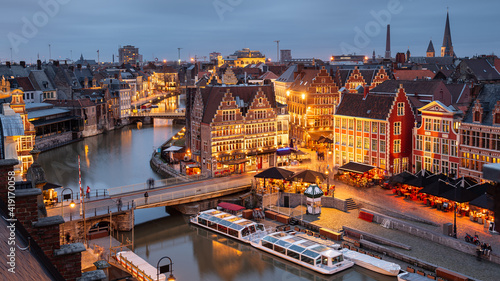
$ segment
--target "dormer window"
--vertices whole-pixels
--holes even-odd
[[[482,122],[482,118],[483,110],[481,104],[476,100],[475,104],[474,105],[472,110],[473,114],[473,122],[477,123],[481,123]]]
[[[500,125],[500,112],[499,114],[498,112],[494,114],[494,124],[499,125]]]
[[[474,122],[481,122],[481,112],[478,110],[477,109],[474,113]]]

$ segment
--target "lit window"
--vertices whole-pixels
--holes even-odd
[[[395,122],[394,125],[394,135],[400,135],[401,133],[401,122]]]
[[[399,116],[403,116],[404,114],[404,104],[403,102],[399,102],[397,105],[397,115]]]
[[[401,151],[401,140],[397,139],[399,140],[394,140],[394,147],[393,152],[396,153],[400,153]]]

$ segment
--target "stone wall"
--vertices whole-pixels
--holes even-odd
[[[44,137],[42,138],[36,137],[35,144],[36,149],[43,151],[49,149],[60,146],[61,145],[72,140],[73,140],[73,132],[65,132],[60,134]]]
[[[305,195],[298,193],[282,193],[280,197],[280,207],[284,207],[285,197],[288,197],[289,203],[289,208],[294,208],[300,205],[305,205],[307,201],[307,197]],[[347,212],[347,201],[333,197],[323,196],[321,199],[321,203],[322,207],[330,208],[334,208],[342,211]],[[274,202],[270,205],[276,205]],[[272,199],[277,201],[277,194],[276,199]],[[265,203],[264,206],[268,206]]]
[[[130,231],[133,226],[132,214],[131,210],[128,210],[117,213],[113,213],[112,218],[111,216],[113,230],[114,229],[121,231]],[[83,233],[84,223],[83,219],[74,220],[65,222],[60,228],[60,234],[63,238],[67,232],[74,239],[83,239],[84,234]],[[106,222],[110,223],[110,215],[101,215],[99,216],[93,216],[85,220],[86,234],[92,226],[100,222]]]

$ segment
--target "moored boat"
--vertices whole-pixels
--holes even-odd
[[[349,268],[353,266],[354,262],[344,259],[343,253],[330,246],[327,246],[319,241],[314,241],[302,235],[296,235],[292,232],[287,233],[283,232],[275,232],[277,233],[268,234],[260,239],[255,239],[251,240],[251,245],[259,249],[284,259],[300,265],[323,274],[333,274]]]
[[[343,249],[339,251],[341,251],[346,259],[353,261],[356,265],[360,266],[375,272],[391,276],[396,276],[400,273],[401,269],[400,265],[390,262],[386,261],[364,254],[354,251],[347,249]]]
[[[403,271],[403,272],[397,275],[398,281],[426,281],[430,280],[430,279],[424,276],[420,275],[416,273],[410,273],[406,271]]]
[[[190,221],[191,223],[230,237],[246,243],[250,243],[250,236],[255,237],[259,237],[263,236],[267,233],[263,225],[250,220],[248,220],[238,216],[214,209],[211,209],[206,211],[200,212],[196,216],[191,216]]]

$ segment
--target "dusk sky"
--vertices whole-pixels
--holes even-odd
[[[415,1],[409,0],[392,0],[376,1],[364,0],[350,1],[328,0],[302,1],[225,0],[161,1],[108,0],[104,1],[48,0],[32,1],[24,0],[2,2],[2,22],[0,52],[0,61],[10,60],[12,47],[13,61],[25,60],[29,63],[36,61],[38,53],[43,61],[49,58],[49,43],[53,59],[78,58],[82,52],[85,58],[98,60],[96,50],[100,50],[100,61],[111,61],[113,53],[117,56],[119,46],[132,45],[138,47],[145,60],[177,60],[177,48],[181,47],[181,58],[185,60],[196,55],[201,58],[214,51],[228,55],[239,49],[247,47],[253,50],[259,50],[272,60],[276,60],[276,40],[280,40],[280,49],[291,49],[293,58],[317,58],[324,59],[350,51],[371,56],[374,49],[377,55],[384,55],[386,34],[385,17],[379,22],[372,14],[390,14],[392,53],[406,52],[408,45],[413,56],[424,56],[428,43],[432,38],[437,55],[442,44],[447,9],[449,5],[452,40],[455,52],[460,57],[478,54],[500,54],[500,15],[500,1],[430,0]],[[52,3],[45,10],[40,3]],[[360,29],[365,34],[359,35]]]

